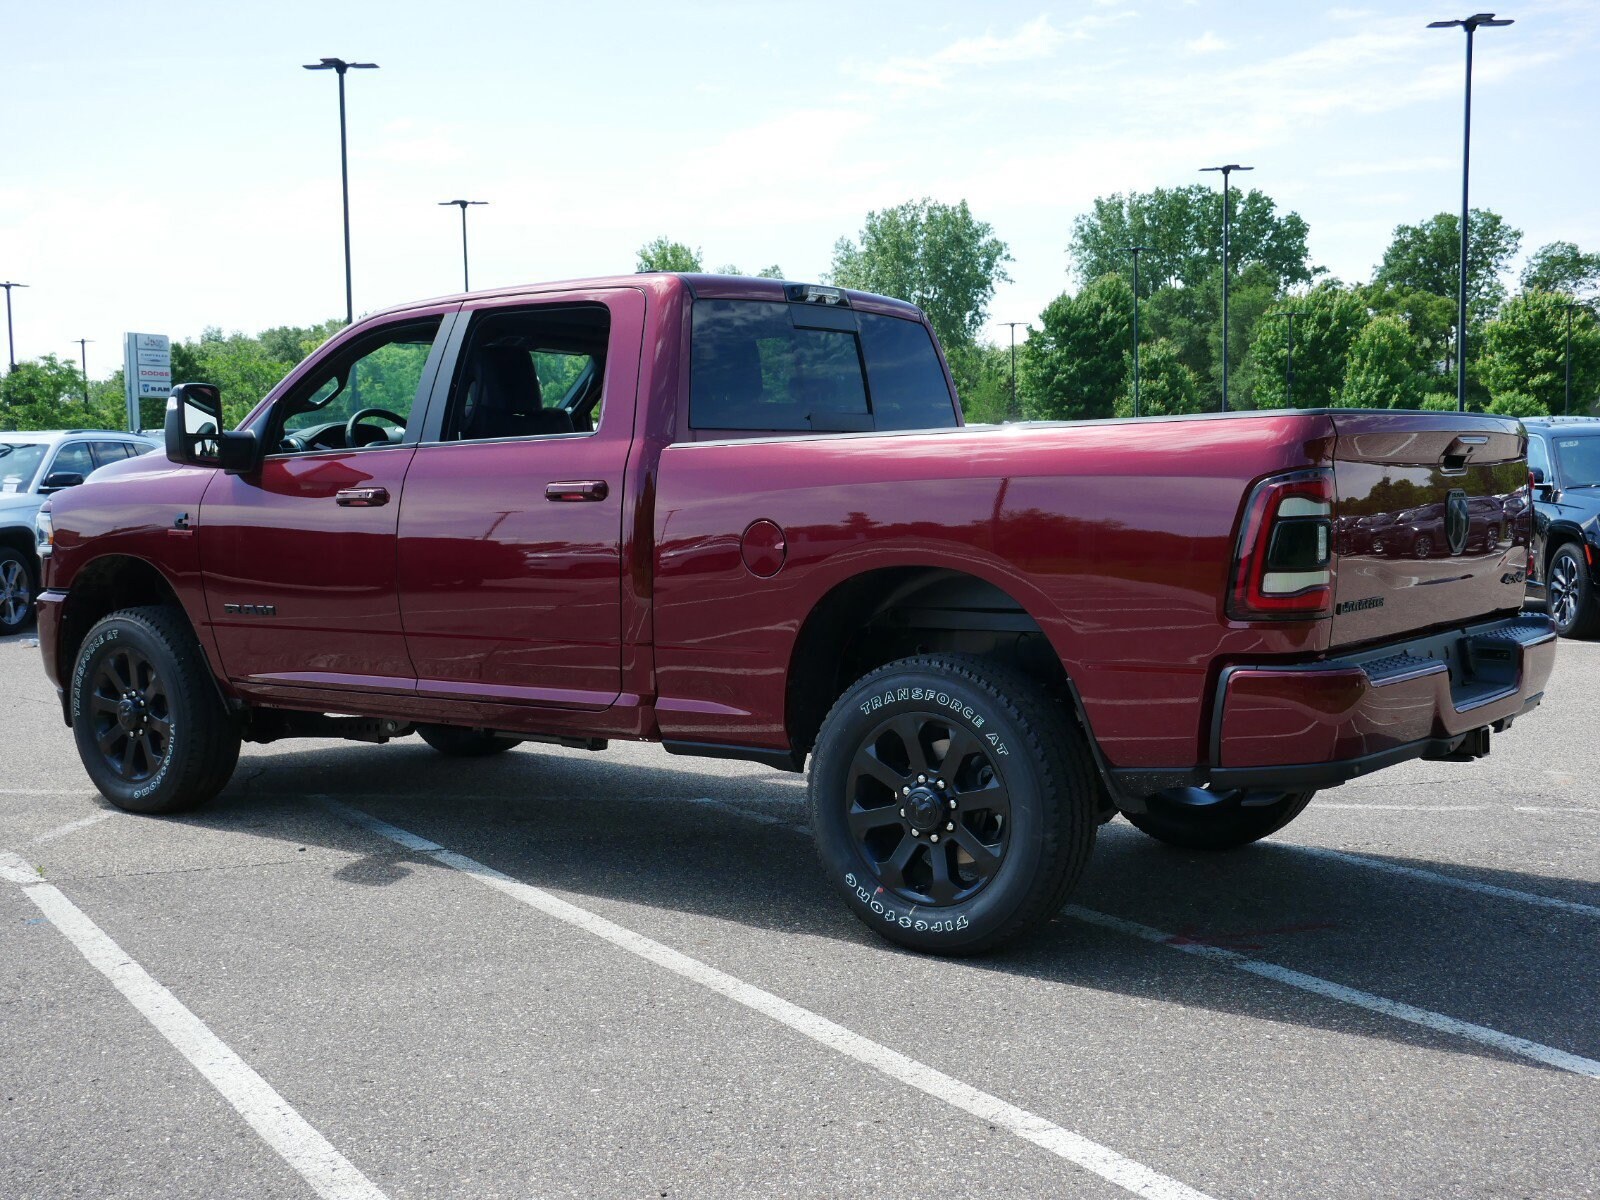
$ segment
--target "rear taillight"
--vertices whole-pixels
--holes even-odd
[[[1228,615],[1235,620],[1308,619],[1330,615],[1332,603],[1333,530],[1332,519],[1334,492],[1331,471],[1306,470],[1262,480],[1249,496],[1235,558],[1233,580],[1227,607]]]

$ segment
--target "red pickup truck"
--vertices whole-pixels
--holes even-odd
[[[302,363],[236,429],[223,431],[216,388],[183,384],[168,404],[166,460],[132,459],[53,499],[40,518],[40,646],[91,780],[114,804],[136,812],[171,812],[210,798],[231,777],[242,741],[335,735],[377,742],[415,732],[445,755],[484,755],[532,740],[600,750],[611,739],[655,740],[678,754],[748,758],[798,772],[810,755],[812,818],[824,870],[856,914],[886,938],[935,953],[975,953],[1049,920],[1085,866],[1099,824],[1120,812],[1146,833],[1185,848],[1228,849],[1280,830],[1320,789],[1409,758],[1468,760],[1541,699],[1556,647],[1548,617],[1521,614],[1530,522],[1524,433],[1516,421],[1478,415],[1341,409],[964,429],[945,361],[920,311],[882,296],[765,280],[661,273],[537,286],[420,302],[357,322]],[[1403,552],[1352,532],[1424,505],[1440,506],[1439,545]]]

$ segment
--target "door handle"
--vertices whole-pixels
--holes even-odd
[[[378,507],[387,504],[390,498],[387,489],[381,486],[364,486],[340,490],[336,494],[336,501],[338,505],[346,507]]]
[[[546,485],[545,493],[547,500],[568,502],[585,501],[604,501],[609,493],[608,484],[602,480],[552,482]]]

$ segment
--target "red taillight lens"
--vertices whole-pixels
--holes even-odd
[[[1248,499],[1237,550],[1227,612],[1235,620],[1284,619],[1310,619],[1330,615],[1332,603],[1333,530],[1332,512],[1334,497],[1332,473],[1322,470],[1307,470],[1267,479],[1257,485]]]

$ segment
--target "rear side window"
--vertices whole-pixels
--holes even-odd
[[[860,313],[859,318],[861,339],[867,365],[876,430],[891,430],[953,427],[957,422],[947,382],[930,335],[921,323],[880,314]]]

